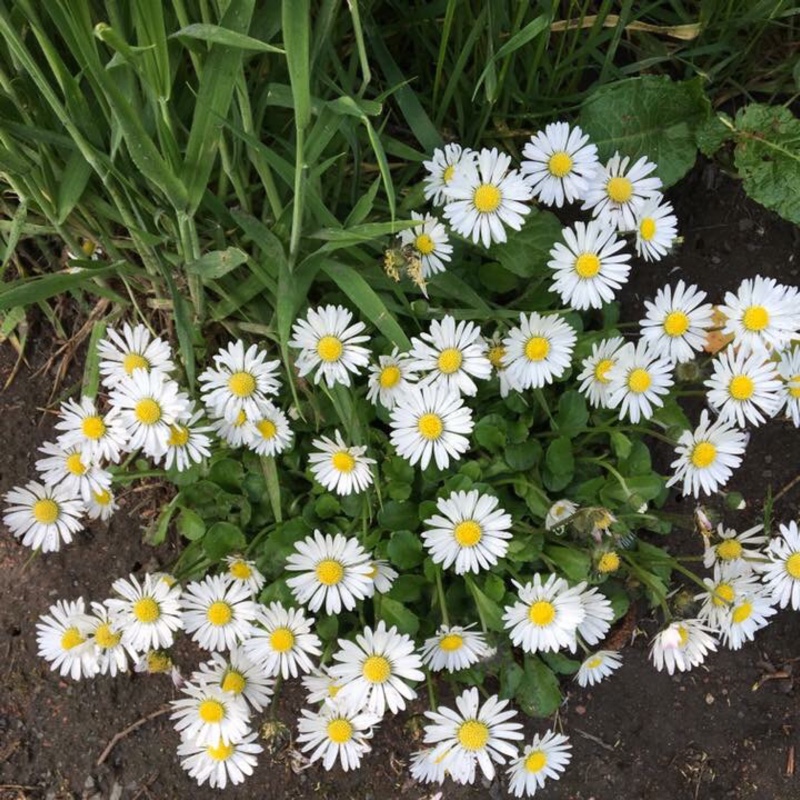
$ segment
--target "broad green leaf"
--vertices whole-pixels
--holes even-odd
[[[387,547],[387,553],[393,564],[402,570],[411,569],[417,566],[423,561],[425,554],[420,538],[416,535],[407,530],[400,530],[393,533]]]
[[[504,626],[502,619],[503,612],[502,607],[488,596],[478,587],[473,578],[466,578],[467,586],[480,612],[480,615],[489,629],[496,631],[504,631]]]
[[[481,418],[475,426],[473,433],[474,440],[482,447],[492,453],[496,453],[500,451],[505,447],[507,442],[506,423],[505,419],[501,416],[496,414],[490,414]]]
[[[212,24],[194,23],[184,27],[169,36],[172,38],[189,38],[248,51],[267,52],[283,54],[283,49],[230,29]]]
[[[555,712],[561,702],[561,693],[558,679],[554,673],[539,657],[527,655],[525,659],[524,676],[517,690],[515,697],[518,704],[525,713],[532,716],[545,717]]]
[[[380,598],[379,605],[381,618],[391,627],[393,625],[397,627],[398,631],[412,636],[416,634],[419,629],[419,618],[401,603],[385,595]]]
[[[394,582],[388,594],[391,598],[399,602],[404,603],[416,602],[420,599],[424,588],[429,585],[427,580],[423,575],[415,574],[405,574],[399,576]]]
[[[335,516],[341,512],[341,505],[334,495],[326,493],[318,497],[314,504],[314,513],[321,519],[328,519]]]
[[[560,396],[558,404],[558,410],[555,416],[555,422],[559,433],[566,436],[573,436],[586,426],[589,416],[585,400],[582,394],[574,390],[569,390]]]
[[[537,439],[530,439],[529,441],[508,445],[505,450],[504,457],[505,462],[514,470],[518,472],[524,472],[532,468],[538,464],[542,455],[542,448]]]
[[[541,656],[542,660],[546,663],[549,668],[558,674],[567,675],[574,675],[579,669],[581,662],[578,660],[572,659],[559,652],[544,652]]]
[[[229,492],[236,493],[240,491],[243,478],[243,467],[240,461],[229,458],[226,458],[216,462],[211,466],[208,476],[210,480]]]
[[[206,533],[206,526],[204,521],[200,515],[188,508],[183,508],[179,514],[176,521],[176,526],[179,533],[185,538],[191,541],[199,539]]]
[[[80,151],[76,150],[70,155],[60,180],[57,206],[58,212],[57,221],[60,225],[65,221],[81,198],[92,173],[92,167]]]
[[[572,582],[579,582],[586,579],[591,569],[591,556],[586,552],[575,548],[558,545],[549,545],[544,548],[544,554],[555,563],[561,572]]]
[[[563,488],[571,481],[574,474],[574,458],[572,440],[563,436],[556,439],[548,446],[545,456],[545,463],[549,474],[544,474],[545,482],[552,490],[557,491]]]
[[[243,549],[247,543],[245,536],[237,526],[224,521],[216,523],[210,527],[203,538],[203,548],[207,556],[213,561],[218,561],[231,552]]]
[[[208,252],[195,261],[187,264],[185,268],[188,273],[198,275],[207,280],[220,278],[247,261],[248,257],[247,253],[236,247],[230,247],[226,249]]]
[[[506,243],[493,246],[491,254],[503,267],[516,275],[526,278],[549,277],[547,265],[549,254],[555,242],[560,239],[562,226],[557,217],[548,211],[542,211],[533,208],[528,216],[521,230],[510,235]]]

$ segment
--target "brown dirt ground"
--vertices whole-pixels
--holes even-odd
[[[141,523],[154,506],[153,494],[129,491],[123,498],[124,508],[108,526],[96,525],[63,552],[33,559],[5,530],[0,537],[0,800],[110,800],[209,798],[219,793],[198,787],[182,772],[175,754],[177,738],[166,716],[155,717],[119,742],[101,766],[95,764],[112,735],[159,708],[176,694],[168,677],[136,675],[75,683],[61,681],[36,654],[34,622],[57,598],[104,598],[115,577],[169,563],[176,556],[173,544],[154,549],[141,543]],[[558,720],[574,745],[573,765],[561,781],[548,784],[540,796],[557,800],[790,800],[800,797],[800,777],[792,773],[795,753],[800,758],[798,703],[792,673],[800,659],[800,615],[786,611],[752,643],[735,653],[724,652],[709,658],[706,666],[681,677],[657,673],[647,663],[647,643],[657,624],[643,611],[637,627],[642,632],[625,651],[625,665],[615,678],[590,691],[571,686]],[[638,320],[642,297],[650,297],[664,281],[684,277],[715,295],[758,272],[797,284],[800,231],[745,199],[738,184],[710,165],[700,165],[672,196],[686,241],[675,256],[655,266],[640,266],[624,298],[623,320]],[[416,786],[408,777],[406,762],[419,739],[421,701],[404,715],[383,725],[361,770],[353,774],[313,767],[294,772],[288,737],[273,740],[273,753],[262,756],[255,775],[241,787],[227,790],[226,798],[292,800],[315,797],[360,800],[431,797],[439,788]],[[0,493],[32,475],[36,447],[49,436],[54,418],[45,412],[54,377],[24,367],[0,400]],[[748,499],[748,511],[726,517],[729,524],[742,525],[759,518],[767,488],[776,493],[796,477],[800,463],[800,438],[792,427],[774,423],[754,434],[744,465],[731,484]],[[500,786],[465,788],[445,784],[442,797],[460,800],[506,796]],[[46,331],[35,330],[26,355],[30,366],[40,368],[52,343]],[[776,521],[797,518],[800,482],[780,497],[774,508]],[[303,697],[291,686],[279,697],[278,718],[291,727]],[[16,355],[7,344],[0,347],[0,382],[9,376]],[[177,660],[191,670],[197,656],[186,651]],[[677,533],[674,540],[692,547],[692,535]],[[530,721],[530,730],[544,730],[548,721]]]

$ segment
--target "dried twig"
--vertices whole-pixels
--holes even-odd
[[[790,745],[787,756],[787,761],[786,765],[785,774],[788,778],[794,775],[795,767],[795,745]]]
[[[104,749],[96,762],[96,766],[102,765],[118,742],[143,725],[147,722],[172,710],[171,705],[165,705],[141,718],[113,736]]]

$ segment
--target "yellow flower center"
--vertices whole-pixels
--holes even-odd
[[[121,633],[117,633],[113,632],[109,623],[103,623],[94,631],[94,643],[98,646],[104,649],[115,647],[121,639]]]
[[[457,737],[460,744],[465,750],[473,752],[480,750],[484,748],[489,739],[489,729],[487,725],[477,720],[468,720],[461,724],[458,730]]]
[[[605,574],[614,572],[618,570],[620,566],[620,556],[615,552],[606,552],[601,557],[598,563],[598,571]]]
[[[505,357],[506,351],[505,347],[501,345],[497,345],[490,348],[487,354],[488,359],[493,367],[497,370],[501,370],[504,369],[503,358]]]
[[[574,268],[579,277],[586,279],[590,279],[596,276],[599,272],[601,268],[601,262],[598,256],[592,253],[581,253],[575,261]]]
[[[347,451],[338,451],[332,455],[331,460],[333,466],[338,472],[350,473],[355,469],[356,461],[354,457]]]
[[[713,605],[720,607],[724,606],[733,602],[735,596],[735,592],[732,586],[727,583],[720,583],[714,590],[714,594],[712,598]]]
[[[594,376],[597,381],[606,385],[609,381],[607,375],[609,371],[614,365],[614,361],[611,359],[604,359],[599,362],[595,368],[594,372]]]
[[[253,375],[247,372],[241,371],[232,374],[228,381],[228,386],[232,394],[240,398],[245,398],[251,396],[256,389],[256,381]]]
[[[502,199],[502,195],[500,191],[496,186],[489,184],[481,184],[475,191],[473,195],[473,202],[474,206],[478,212],[486,214],[494,212],[500,206]]]
[[[573,161],[569,154],[563,151],[557,151],[549,158],[547,166],[549,172],[555,177],[562,178],[569,173],[573,165]]]
[[[739,624],[749,619],[752,614],[752,602],[746,601],[733,609],[732,616],[732,621],[737,624]]]
[[[480,525],[472,520],[467,520],[459,523],[455,526],[453,534],[456,541],[461,547],[472,547],[479,543],[482,537],[482,530]]]
[[[102,490],[99,492],[93,492],[93,496],[96,503],[103,506],[108,505],[111,501],[112,497],[110,492],[106,490]]]
[[[595,669],[602,665],[604,659],[600,656],[596,655],[586,662],[585,666],[589,669]]]
[[[749,376],[743,375],[737,375],[731,379],[728,389],[732,398],[741,401],[747,400],[751,398],[755,390],[755,386],[754,382]]]
[[[329,697],[333,699],[337,696],[341,689],[341,687],[333,683],[328,686],[328,693]]]
[[[58,504],[53,500],[49,498],[44,498],[36,501],[32,507],[32,513],[35,520],[40,523],[46,525],[52,524],[58,519],[60,512]]]
[[[631,391],[638,394],[645,393],[652,383],[649,373],[645,369],[637,368],[630,373],[628,379],[628,386]]]
[[[526,758],[524,764],[526,771],[534,774],[540,772],[547,764],[547,756],[542,750],[537,750],[531,752]]]
[[[615,176],[610,179],[606,186],[607,195],[613,202],[621,204],[630,200],[633,193],[633,185],[629,179],[621,176]]]
[[[84,240],[81,245],[81,250],[86,257],[91,257],[95,252],[97,248],[96,244],[90,240]]]
[[[716,547],[716,552],[720,559],[725,560],[734,560],[741,557],[743,550],[741,543],[735,539],[726,539]]]
[[[422,437],[428,440],[437,440],[442,434],[444,430],[444,425],[440,416],[434,413],[426,413],[419,418],[418,423],[418,430]]]
[[[757,332],[764,330],[770,324],[770,315],[766,308],[754,305],[747,308],[743,316],[743,325],[748,331]]]
[[[654,237],[656,233],[656,223],[654,219],[648,217],[641,220],[639,228],[640,237],[645,241],[651,241]]]
[[[445,636],[440,640],[439,645],[441,649],[446,652],[452,652],[462,649],[464,641],[462,635],[452,633]]]
[[[461,351],[456,348],[447,348],[442,351],[439,356],[437,362],[438,368],[442,373],[447,375],[455,373],[461,366],[463,359]]]
[[[344,569],[340,562],[332,559],[327,559],[318,563],[315,570],[317,578],[323,585],[330,586],[338,584],[342,579],[344,575]]]
[[[541,600],[533,603],[529,609],[529,620],[535,625],[541,627],[546,627],[552,623],[556,616],[556,611],[554,606],[550,601]]]
[[[690,321],[688,315],[681,311],[672,311],[666,318],[663,324],[664,331],[671,337],[676,337],[681,336],[686,333],[690,326]]]
[[[397,385],[401,378],[401,371],[396,365],[389,365],[382,369],[379,376],[379,383],[381,388],[386,389],[391,389]]]
[[[209,757],[216,761],[225,761],[231,757],[235,749],[235,745],[231,743],[225,744],[221,739],[217,745],[218,746],[208,746],[206,752]]]
[[[169,671],[172,667],[172,662],[168,654],[157,651],[151,651],[146,655],[147,663],[147,668],[149,673],[154,674],[163,673]]]
[[[787,559],[785,564],[787,573],[794,579],[800,579],[800,552],[795,552]]]
[[[162,411],[159,403],[151,398],[146,398],[137,402],[134,411],[136,419],[142,424],[150,426],[158,423],[162,415]]]
[[[429,255],[435,250],[435,244],[431,236],[426,233],[422,233],[417,236],[415,240],[415,246],[419,253],[424,256]]]
[[[69,650],[85,642],[85,639],[76,627],[67,628],[62,635],[61,642],[61,646],[63,650]]]
[[[188,427],[176,424],[170,425],[170,434],[167,443],[169,447],[183,447],[188,443],[190,436],[190,432]]]
[[[353,730],[352,725],[349,721],[340,718],[330,721],[327,726],[327,731],[328,737],[334,744],[343,744],[351,740]]]
[[[690,458],[693,465],[698,468],[707,468],[715,461],[717,453],[717,448],[711,442],[703,441],[696,444],[693,449]]]
[[[225,717],[225,709],[223,704],[216,700],[208,699],[201,702],[198,708],[198,714],[202,721],[209,724],[218,723]]]
[[[276,426],[269,418],[261,421],[255,426],[264,440],[271,440],[276,436],[277,430]]]
[[[391,676],[391,666],[389,662],[384,656],[374,655],[365,660],[362,670],[362,675],[368,682],[382,684]]]
[[[252,575],[252,568],[244,561],[238,560],[233,562],[229,566],[229,573],[235,578],[239,580],[248,580]]]
[[[127,375],[131,375],[135,369],[139,369],[150,370],[150,364],[148,360],[138,353],[128,353],[124,358],[122,364],[123,368]]]
[[[689,631],[685,626],[681,625],[677,629],[679,636],[679,646],[684,649],[688,643],[689,639]]]
[[[455,165],[448,165],[445,169],[442,174],[442,179],[445,184],[449,184],[452,179],[455,172]]]
[[[526,357],[531,361],[538,362],[546,358],[550,350],[550,342],[546,337],[534,336],[529,339],[526,343],[524,352]]]
[[[791,397],[796,398],[800,398],[800,374],[792,376],[787,382],[789,385],[788,390]]]
[[[287,652],[294,646],[295,636],[289,629],[285,628],[278,628],[270,635],[270,643],[273,650],[280,653]]]
[[[233,611],[231,606],[227,603],[223,601],[216,601],[209,606],[207,613],[207,618],[210,623],[215,626],[223,626],[229,624],[233,617]]]
[[[147,624],[152,623],[159,619],[161,614],[160,608],[157,602],[152,597],[143,597],[135,602],[132,609],[133,616],[140,622]]]
[[[338,337],[331,335],[322,336],[317,345],[317,353],[320,359],[325,362],[331,363],[339,360],[342,355],[344,347],[342,342]]]
[[[247,418],[246,413],[242,410],[240,410],[235,421],[233,422],[233,426],[237,428],[241,427],[247,422]]]
[[[244,690],[246,688],[247,682],[246,678],[240,673],[231,669],[225,675],[223,679],[221,688],[236,695],[240,695]]]
[[[102,417],[94,415],[96,416],[88,416],[83,419],[81,425],[81,429],[84,436],[90,439],[95,440],[99,439],[106,433],[106,427]]]
[[[73,453],[66,460],[66,468],[70,474],[80,476],[86,473],[87,467],[83,464],[80,453]]]

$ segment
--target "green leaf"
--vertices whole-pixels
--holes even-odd
[[[300,131],[309,125],[311,117],[310,69],[309,46],[309,33],[311,26],[309,10],[309,0],[282,0],[282,29],[292,91],[296,121],[296,126]]]
[[[213,561],[218,561],[230,553],[246,547],[247,541],[241,530],[236,526],[228,522],[221,521],[214,524],[209,529],[203,539],[203,548],[207,556]]]
[[[502,618],[503,611],[500,605],[489,597],[480,589],[472,578],[466,578],[466,584],[479,610],[480,615],[489,629],[500,632],[504,630],[504,626]]]
[[[691,169],[695,162],[697,148],[695,134],[711,115],[711,108],[700,77],[681,82],[674,82],[669,77],[649,75],[622,81],[604,86],[595,91],[582,105],[579,124],[597,146],[601,160],[605,161],[616,152],[630,157],[632,162],[645,155],[658,166],[656,172],[666,187],[673,185]]]
[[[341,505],[335,496],[331,494],[323,494],[314,502],[314,510],[316,515],[321,519],[328,519],[335,516],[341,512]]]
[[[188,273],[198,275],[205,279],[213,279],[220,278],[247,261],[248,255],[237,247],[230,247],[226,249],[208,252],[195,261],[187,264],[185,268]]]
[[[428,585],[428,581],[423,575],[413,574],[405,574],[399,576],[392,585],[391,589],[387,595],[399,602],[406,603],[416,602],[421,598],[423,589]]]
[[[387,547],[387,554],[394,565],[403,570],[411,569],[417,566],[423,561],[425,554],[420,538],[407,530],[400,530],[393,533]]]
[[[61,225],[68,217],[83,194],[92,172],[92,167],[80,151],[76,150],[70,155],[60,180],[57,203],[58,212],[57,221]]]
[[[506,422],[504,418],[497,414],[490,414],[481,418],[475,426],[473,436],[476,442],[491,453],[496,453],[501,451],[507,443]]]
[[[632,442],[630,453],[620,465],[620,470],[624,475],[637,476],[642,476],[649,475],[652,470],[652,463],[649,449],[642,441],[639,440]]]
[[[549,668],[558,674],[567,675],[574,675],[579,669],[581,662],[577,660],[568,657],[559,652],[546,652],[541,655],[542,660],[546,663]]]
[[[244,472],[243,467],[241,462],[233,459],[226,458],[214,463],[210,468],[208,478],[219,486],[228,491],[234,493],[240,493]]]
[[[560,396],[555,421],[558,432],[565,436],[572,436],[585,427],[588,421],[589,415],[585,400],[582,394],[574,390],[570,390]]]
[[[408,634],[412,636],[416,634],[419,629],[419,618],[401,603],[385,595],[380,598],[380,617],[390,626],[395,625],[400,633]]]
[[[524,472],[532,468],[538,464],[542,456],[542,448],[537,439],[530,439],[529,441],[516,444],[511,444],[506,447],[504,455],[505,462],[514,470],[520,472]]]
[[[192,23],[172,34],[168,38],[189,38],[248,51],[280,53],[284,53],[283,49],[254,38],[217,25],[200,23]]]
[[[315,631],[324,642],[333,642],[337,636],[339,627],[339,619],[337,615],[322,615],[317,617],[315,624]]]
[[[566,578],[573,582],[580,582],[587,578],[591,569],[591,556],[586,552],[577,548],[558,545],[547,545],[543,551],[548,558],[553,561]]]
[[[391,501],[384,504],[382,509],[378,512],[378,520],[379,524],[390,531],[407,530],[415,530],[419,524],[419,518],[417,508],[415,504],[408,502],[403,502]]]
[[[206,533],[206,526],[204,520],[195,512],[190,509],[183,508],[180,513],[176,521],[176,526],[179,533],[185,538],[191,541],[199,539]]]
[[[492,600],[498,603],[502,602],[505,595],[506,588],[503,580],[499,575],[488,573],[484,581],[483,588],[486,595]]]
[[[574,458],[572,440],[563,436],[556,439],[548,446],[545,457],[546,469],[543,473],[543,481],[548,488],[553,491],[559,491],[570,483],[574,474]]]
[[[492,255],[504,268],[517,275],[525,278],[538,277],[543,278],[549,274],[547,266],[550,251],[555,243],[561,238],[562,225],[556,216],[549,212],[533,209],[528,216],[522,229],[509,238],[506,243],[493,246]]]
[[[624,434],[614,430],[610,435],[610,440],[612,449],[617,458],[621,460],[627,458],[631,452],[633,442]]]
[[[538,657],[527,655],[525,661],[524,676],[517,690],[515,697],[517,703],[525,713],[532,716],[543,717],[551,715],[559,707],[562,698],[558,678],[550,668]]]

